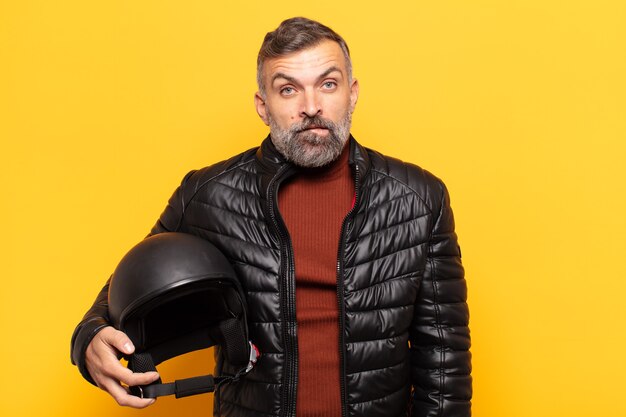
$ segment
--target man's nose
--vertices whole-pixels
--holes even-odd
[[[318,94],[313,91],[306,91],[303,97],[304,102],[302,103],[302,107],[301,116],[308,116],[310,119],[322,113],[322,109],[320,100]]]

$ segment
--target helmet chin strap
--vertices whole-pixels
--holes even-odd
[[[182,379],[169,383],[162,383],[160,378],[151,384],[142,386],[133,386],[129,387],[131,394],[143,398],[155,398],[174,394],[176,398],[180,398],[214,391],[223,384],[237,382],[239,378],[250,372],[254,367],[260,355],[258,348],[249,340],[250,350],[249,363],[234,375],[226,375],[215,377],[211,375],[200,376]],[[129,358],[128,368],[135,372],[142,372],[157,371],[151,354],[145,351],[144,353],[134,354]]]

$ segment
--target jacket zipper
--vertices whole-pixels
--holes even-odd
[[[359,167],[355,162],[355,201],[353,206],[343,220],[341,229],[340,242],[338,249],[337,264],[337,297],[339,308],[339,348],[340,370],[340,391],[342,407],[342,416],[347,417],[348,413],[347,406],[346,377],[345,348],[345,311],[343,269],[343,249],[345,245],[346,238],[345,234],[346,225],[348,221],[352,216],[359,203]]]
[[[280,277],[280,296],[282,308],[283,324],[284,328],[282,332],[285,349],[285,372],[282,384],[281,405],[281,416],[295,417],[296,405],[297,373],[297,364],[298,348],[297,343],[295,313],[296,309],[295,302],[295,268],[290,239],[283,222],[277,215],[277,198],[278,180],[290,166],[286,165],[278,171],[268,187],[268,200],[270,216],[279,235],[281,255],[281,268],[283,272]]]

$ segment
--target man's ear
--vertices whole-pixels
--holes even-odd
[[[254,100],[257,113],[264,123],[268,126],[269,126],[269,121],[267,116],[267,112],[266,105],[264,98],[261,96],[260,92],[257,91],[255,94]]]
[[[359,90],[359,84],[357,79],[353,79],[352,83],[350,87],[350,112],[354,112],[355,107],[358,100]]]

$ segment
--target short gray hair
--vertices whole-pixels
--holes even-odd
[[[266,59],[280,57],[315,46],[326,40],[331,40],[337,42],[343,52],[346,62],[346,66],[349,80],[352,80],[352,68],[350,55],[348,46],[342,37],[330,28],[316,21],[302,17],[295,17],[283,21],[275,30],[266,34],[257,58],[257,82],[259,91],[263,97],[265,94],[265,88],[263,84],[263,65]]]

